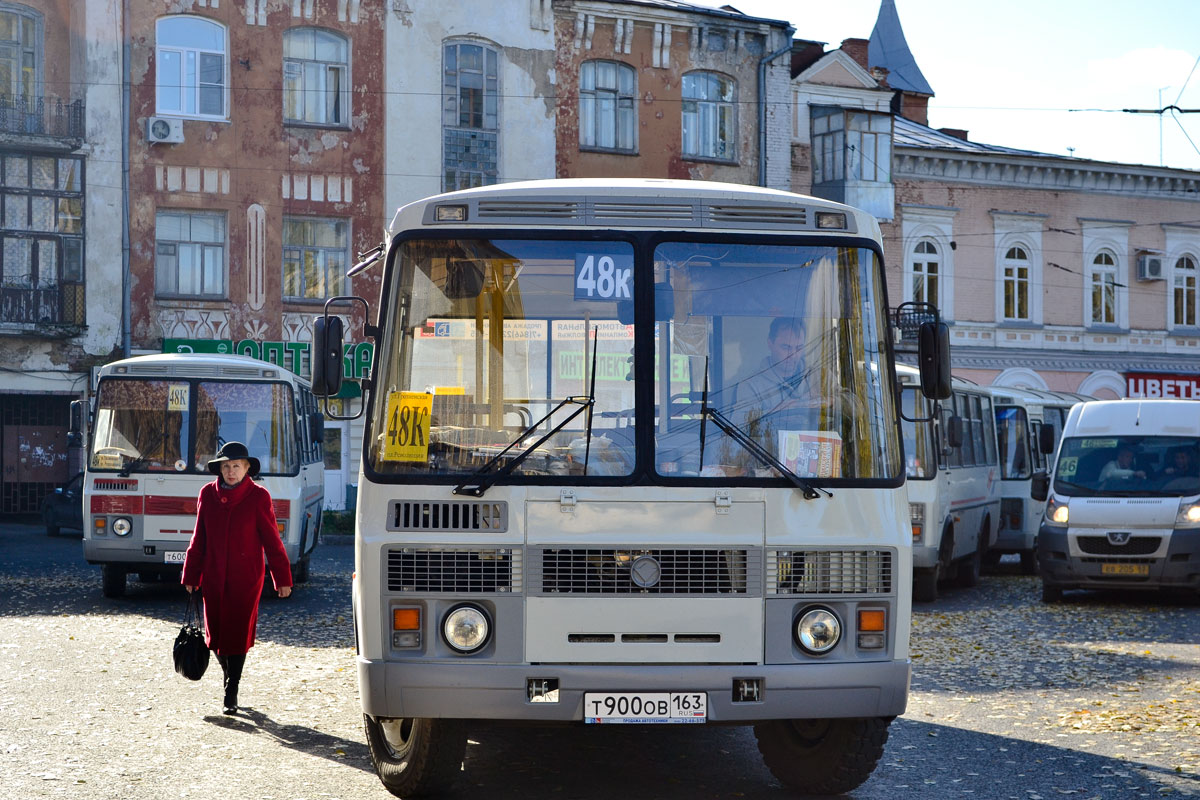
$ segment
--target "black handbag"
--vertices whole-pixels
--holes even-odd
[[[205,641],[199,595],[198,591],[189,592],[188,606],[182,626],[174,642],[173,651],[174,668],[177,673],[190,680],[197,681],[201,679],[209,663],[210,653]]]

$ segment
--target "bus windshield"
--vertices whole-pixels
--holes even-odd
[[[1200,439],[1193,437],[1110,437],[1074,437],[1063,440],[1056,470],[1054,491],[1066,495],[1189,496],[1200,494],[1200,472],[1197,468]]]
[[[207,464],[226,441],[242,441],[260,462],[263,474],[291,474],[297,470],[295,414],[291,389],[286,384],[117,378],[101,380],[98,390],[90,465],[91,469],[117,469],[130,472],[207,472]]]
[[[585,239],[421,239],[400,243],[393,267],[398,280],[383,325],[391,334],[379,361],[368,466],[380,475],[460,476],[513,459],[508,476],[629,476],[639,462],[649,464],[662,478],[779,480],[780,473],[700,417],[705,402],[802,478],[899,478],[899,444],[887,427],[896,423],[886,354],[880,350],[886,327],[879,261],[871,250],[855,248],[664,241],[654,250],[653,328],[635,325],[634,244],[614,237]],[[654,414],[635,412],[637,396],[650,389]],[[648,342],[653,362],[635,363],[635,341]],[[428,442],[412,422],[428,415]],[[637,431],[638,421],[654,424],[654,431]],[[594,404],[568,421],[594,394]],[[763,359],[773,348],[787,356]]]

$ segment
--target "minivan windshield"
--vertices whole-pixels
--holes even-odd
[[[1200,439],[1193,437],[1173,437],[1108,436],[1104,437],[1072,437],[1063,440],[1055,477],[1054,491],[1066,495],[1171,496],[1187,496],[1200,494]]]

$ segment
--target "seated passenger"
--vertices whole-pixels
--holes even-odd
[[[1180,449],[1174,452],[1172,464],[1167,467],[1163,470],[1162,477],[1168,478],[1187,477],[1192,477],[1197,475],[1197,465],[1191,451],[1186,449]]]
[[[1117,458],[1107,463],[1102,470],[1099,477],[1100,483],[1129,480],[1134,478],[1145,479],[1146,475],[1145,471],[1136,468],[1134,463],[1135,455],[1133,448],[1129,446],[1121,446],[1118,451]]]

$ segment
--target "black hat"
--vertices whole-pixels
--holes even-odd
[[[221,463],[232,460],[243,459],[249,461],[250,466],[247,474],[252,478],[257,476],[260,470],[260,464],[259,460],[249,455],[246,445],[236,441],[230,441],[223,446],[214,458],[208,462],[208,470],[215,475],[219,475]]]

